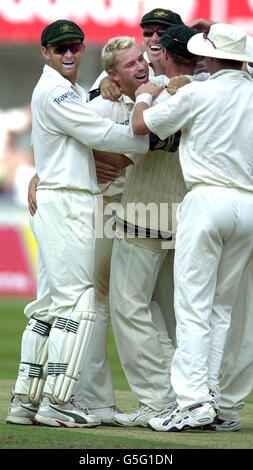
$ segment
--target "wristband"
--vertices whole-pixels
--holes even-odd
[[[143,93],[139,95],[138,95],[135,102],[136,104],[141,102],[145,102],[148,106],[151,106],[153,99],[152,95],[149,93]]]

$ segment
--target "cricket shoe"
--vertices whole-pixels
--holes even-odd
[[[89,411],[91,414],[95,414],[97,416],[101,418],[101,425],[114,425],[113,420],[114,416],[122,411],[115,406],[111,406],[109,407],[97,408],[89,409]]]
[[[81,401],[75,401],[72,397],[68,403],[62,405],[60,404],[54,403],[50,400],[48,396],[44,396],[38,411],[35,417],[36,422],[41,425],[44,425],[56,427],[64,427],[71,428],[75,427],[82,428],[88,427],[90,428],[99,426],[101,423],[101,418],[95,415],[89,413],[89,411]]]
[[[214,431],[222,432],[227,431],[231,432],[232,431],[239,431],[241,428],[240,420],[233,421],[220,419],[221,418],[216,417],[211,425],[211,429]]]
[[[135,410],[129,413],[120,413],[116,414],[112,420],[113,424],[120,426],[132,426],[147,427],[150,419],[159,416],[168,415],[171,411],[177,407],[176,402],[174,402],[169,404],[163,409],[159,411],[153,409],[142,403],[140,403],[139,407]]]
[[[168,416],[163,418],[152,418],[149,422],[147,426],[156,431],[171,432],[178,432],[183,431],[189,429],[203,428],[204,426],[212,424],[217,416],[217,412],[211,403],[207,401],[207,403],[200,404],[185,410],[181,411],[178,408]]]
[[[8,415],[6,419],[6,423],[9,424],[31,425],[35,425],[37,424],[34,418],[36,413],[37,413],[38,409],[35,405],[27,401],[25,396],[21,399],[19,395],[12,395],[10,406],[8,410]]]

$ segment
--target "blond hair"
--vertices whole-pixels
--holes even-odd
[[[105,46],[103,47],[101,55],[101,60],[102,66],[105,71],[107,71],[110,69],[115,70],[116,68],[116,56],[120,51],[128,49],[134,45],[134,46],[138,47],[135,43],[135,39],[131,37],[125,36],[121,36],[123,37],[115,37],[109,40]]]

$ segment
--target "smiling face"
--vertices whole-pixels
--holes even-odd
[[[129,48],[121,51],[117,53],[116,60],[116,65],[115,70],[108,70],[108,74],[111,78],[114,81],[118,84],[124,93],[134,100],[135,98],[135,92],[138,87],[142,84],[147,82],[149,73],[148,68],[148,64],[144,58],[142,53],[138,47],[133,45]]]
[[[60,73],[63,77],[69,80],[72,84],[76,83],[78,68],[85,49],[85,45],[78,39],[73,38],[60,41],[56,44],[52,45],[48,45],[47,47],[42,47],[42,54],[47,63],[54,69]],[[80,47],[72,46],[75,44],[80,44]],[[69,48],[65,47],[66,51],[64,51],[64,47],[60,47],[68,45]]]
[[[161,44],[157,44],[162,35],[166,30],[167,29],[165,25],[163,25],[156,23],[151,23],[144,26],[147,28],[143,28],[143,42],[144,48],[148,55],[149,59],[151,63],[155,63],[160,61],[163,55],[163,47]],[[145,29],[153,30],[153,34],[149,36],[145,36]]]

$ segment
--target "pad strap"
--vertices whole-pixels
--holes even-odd
[[[27,330],[30,330],[39,334],[43,336],[49,336],[51,325],[40,320],[34,319],[36,318],[31,318],[28,323],[26,327]]]
[[[37,364],[33,364],[29,363],[21,362],[19,367],[19,371],[18,373],[20,377],[35,377],[39,378],[42,376],[43,372],[43,365]]]
[[[79,324],[79,323],[70,319],[62,318],[58,318],[55,323],[54,326],[54,328],[56,328],[64,330],[69,331],[76,334]]]
[[[51,375],[55,375],[64,374],[67,368],[68,364],[66,363],[50,363],[52,362],[48,363],[48,374]]]

